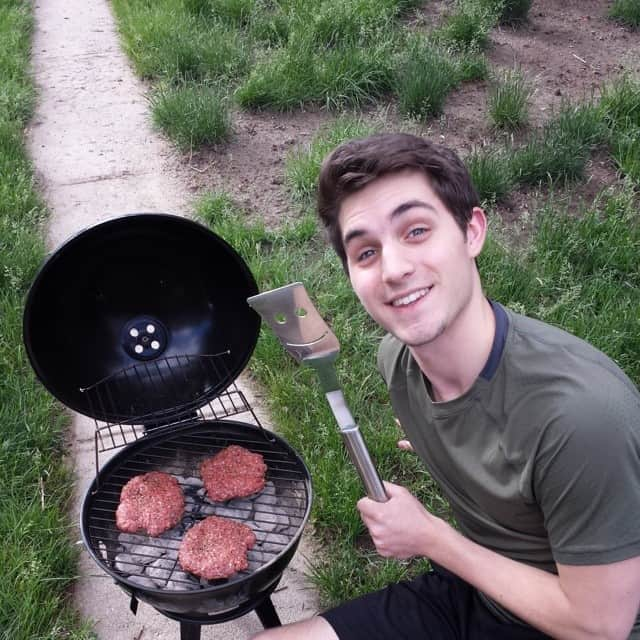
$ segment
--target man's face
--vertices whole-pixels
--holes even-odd
[[[482,247],[486,228],[484,214],[480,209],[474,208],[466,235],[459,227],[450,212],[437,196],[422,173],[412,170],[406,170],[381,177],[345,199],[340,210],[339,219],[351,283],[363,306],[376,322],[410,347],[418,348],[431,343],[444,333],[467,307],[472,296],[481,289],[474,259]]]

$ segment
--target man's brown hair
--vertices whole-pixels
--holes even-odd
[[[423,172],[435,193],[451,213],[459,227],[465,232],[474,207],[480,204],[478,195],[465,166],[456,154],[451,149],[414,135],[398,133],[382,133],[363,138],[350,140],[337,147],[324,161],[319,176],[317,207],[319,216],[328,233],[330,241],[346,269],[347,265],[346,253],[342,240],[339,218],[340,208],[346,198],[381,176],[406,169],[413,169]]]

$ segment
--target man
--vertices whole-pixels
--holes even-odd
[[[261,633],[261,640],[284,638],[323,639],[431,639],[640,638],[640,394],[623,372],[600,351],[564,331],[514,313],[485,298],[475,260],[482,250],[487,231],[486,219],[465,167],[452,151],[410,134],[383,134],[344,143],[325,160],[319,180],[319,213],[361,303],[374,320],[388,332],[379,349],[378,364],[389,390],[393,408],[413,447],[451,503],[458,530],[428,512],[405,488],[385,482],[389,500],[383,504],[364,497],[357,506],[380,555],[402,559],[420,555],[430,559],[435,571],[413,581],[402,583],[344,604],[306,621]]]

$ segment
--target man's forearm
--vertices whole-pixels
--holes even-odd
[[[601,608],[593,609],[575,601],[566,593],[558,576],[510,559],[474,543],[443,522],[443,529],[438,543],[434,544],[428,554],[434,561],[456,574],[518,617],[551,636],[563,640],[587,640],[592,639],[627,638],[629,631],[626,624],[620,625],[614,621],[612,625],[608,624],[606,605]]]

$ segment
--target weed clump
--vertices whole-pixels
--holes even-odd
[[[636,0],[615,0],[612,5],[609,13],[610,17],[623,23],[634,29],[640,28],[640,3]]]
[[[164,131],[184,152],[206,143],[217,143],[227,139],[231,133],[231,121],[227,99],[222,92],[213,87],[202,85],[185,84],[177,86],[169,86],[158,89],[151,97],[152,116],[154,124]]]
[[[528,120],[528,102],[532,94],[531,87],[520,70],[516,69],[509,69],[496,76],[489,94],[488,105],[488,113],[493,123],[496,127],[512,131],[524,127]]]

